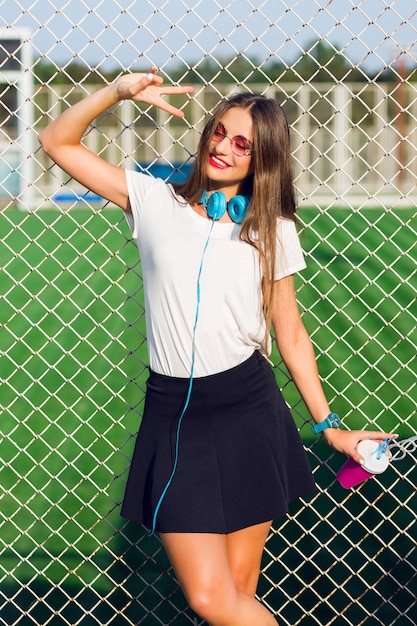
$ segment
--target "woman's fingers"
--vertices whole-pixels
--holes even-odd
[[[357,450],[357,447],[360,441],[367,440],[374,440],[381,444],[384,440],[388,441],[396,439],[399,435],[377,431],[357,430],[347,431],[349,430],[335,430],[328,434],[332,437],[326,441],[335,449],[349,456],[356,462],[360,463],[363,458]]]
[[[164,100],[162,96],[180,95],[192,93],[194,89],[192,86],[162,86],[163,79],[152,72],[139,76],[132,74],[128,75],[119,79],[117,86],[119,91],[119,95],[121,99],[131,99],[140,102],[153,105],[173,115],[180,117],[184,115],[182,111]]]

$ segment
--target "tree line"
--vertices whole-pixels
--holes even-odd
[[[174,82],[186,82],[190,84],[215,84],[235,82],[247,85],[254,84],[270,84],[278,82],[373,82],[377,81],[392,82],[417,80],[417,67],[406,66],[402,63],[394,63],[390,66],[371,73],[359,65],[353,64],[345,54],[335,46],[321,40],[309,44],[294,62],[287,64],[273,57],[261,63],[256,59],[240,54],[221,59],[217,59],[211,56],[203,59],[191,65],[181,61],[173,65],[169,72],[169,79]],[[44,84],[62,84],[103,83],[110,82],[124,71],[120,69],[105,71],[98,66],[94,68],[79,60],[72,60],[60,67],[50,61],[39,59],[34,64],[33,70],[36,83]],[[148,71],[149,63],[141,67],[139,63],[135,71]]]

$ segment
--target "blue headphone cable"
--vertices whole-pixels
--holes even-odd
[[[195,363],[196,337],[196,333],[198,322],[201,296],[200,285],[204,259],[215,221],[212,217],[210,229],[203,249],[197,279],[196,293],[197,299],[195,318],[193,330],[191,363],[189,383],[186,399],[177,424],[175,444],[175,453],[173,467],[171,474],[166,484],[158,501],[153,516],[152,527],[147,536],[152,536],[155,532],[157,516],[163,500],[172,482],[177,469],[179,454],[179,445],[181,425],[190,401],[193,384],[194,367]]]

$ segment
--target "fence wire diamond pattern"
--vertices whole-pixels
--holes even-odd
[[[195,136],[220,95],[253,89],[280,100],[291,123],[301,237],[309,268],[297,279],[298,297],[304,320],[315,344],[322,378],[330,402],[349,428],[371,427],[399,432],[401,439],[416,435],[416,184],[417,180],[416,9],[411,1],[294,2],[233,0],[225,3],[175,0],[120,3],[113,0],[51,2],[13,0],[0,4],[0,211],[1,269],[0,346],[1,405],[0,620],[2,624],[83,625],[108,624],[175,625],[200,623],[186,603],[158,539],[120,518],[119,511],[129,461],[143,405],[147,363],[140,262],[121,213],[79,187],[49,162],[35,140],[40,129],[70,104],[123,71],[144,70],[154,62],[166,80],[195,83],[194,96],[183,100],[184,121],[125,103],[99,120],[84,140],[114,163],[162,176],[186,176],[195,150]],[[278,355],[274,354],[276,376],[305,442],[318,486],[317,493],[274,524],[265,549],[258,595],[284,625],[408,626],[416,623],[416,454],[412,449],[380,475],[347,492],[334,478],[344,459],[310,436],[310,419]]]

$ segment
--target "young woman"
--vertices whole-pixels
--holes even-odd
[[[296,231],[288,125],[281,107],[273,100],[254,94],[238,95],[219,103],[202,134],[193,170],[186,184],[174,185],[111,165],[89,151],[81,142],[85,130],[96,117],[125,98],[152,105],[180,117],[183,113],[165,101],[163,95],[192,93],[191,87],[164,87],[153,69],[151,73],[125,75],[71,107],[40,134],[40,143],[51,158],[80,183],[123,209],[140,250],[144,283],[150,368],[144,413],[131,466],[121,514],[158,532],[190,606],[212,626],[276,626],[275,617],[255,599],[262,553],[272,520],[285,514],[290,501],[313,492],[314,482],[300,438],[277,385],[269,361],[271,324],[278,349],[314,420],[320,425],[329,445],[361,462],[355,446],[362,438],[380,440],[391,434],[338,429],[321,387],[312,345],[301,320],[296,301],[292,274],[305,266]]]

